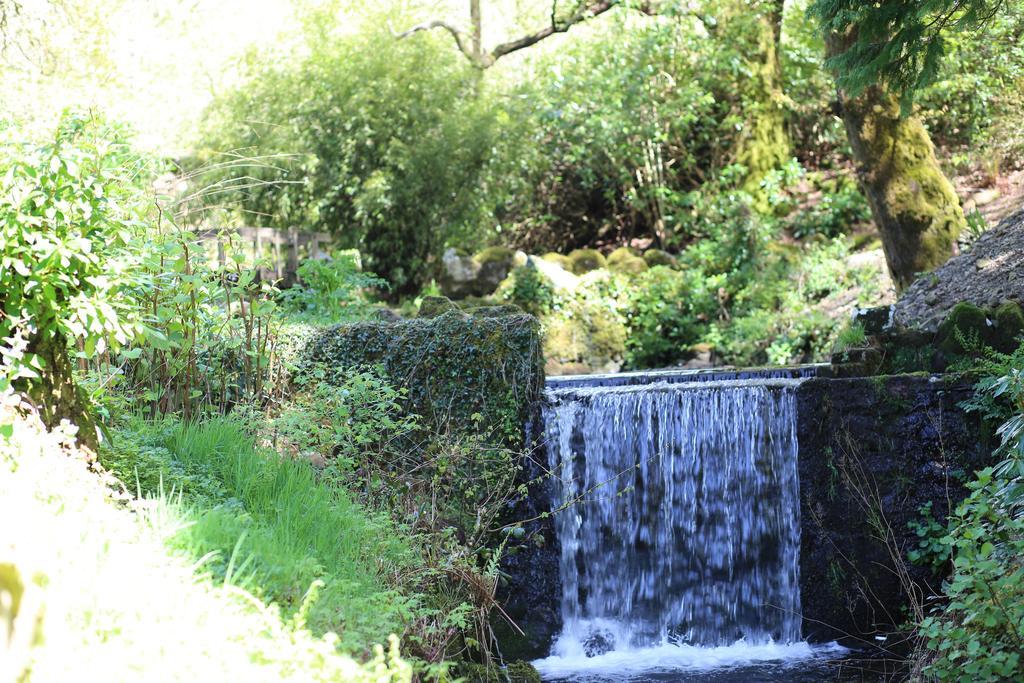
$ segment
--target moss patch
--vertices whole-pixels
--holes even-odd
[[[567,256],[553,252],[549,252],[540,257],[544,260],[556,264],[565,270],[572,272],[571,271],[571,261]]]
[[[648,263],[634,251],[626,247],[620,247],[611,253],[607,259],[607,266],[611,271],[628,275],[641,273],[648,269]]]
[[[643,253],[643,258],[649,267],[661,266],[674,267],[678,265],[677,259],[669,253],[659,249],[649,249]]]
[[[569,270],[575,274],[580,275],[597,269],[604,268],[607,264],[605,257],[599,251],[592,249],[578,249],[573,251],[568,255],[569,265]]]
[[[433,318],[449,311],[453,311],[458,310],[458,306],[447,297],[439,296],[428,296],[423,298],[419,308],[418,316],[422,318]]]
[[[481,265],[494,262],[502,262],[511,264],[515,256],[515,251],[507,247],[499,246],[494,246],[485,249],[476,254],[473,258]]]

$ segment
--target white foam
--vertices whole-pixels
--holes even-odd
[[[732,645],[717,647],[700,647],[665,643],[653,647],[612,651],[593,657],[586,657],[581,650],[569,653],[570,648],[563,649],[564,655],[556,655],[534,661],[534,665],[542,676],[559,678],[579,674],[593,676],[612,675],[616,678],[645,673],[695,672],[730,667],[738,667],[769,662],[791,663],[809,659],[834,658],[849,651],[836,643],[813,645],[806,643],[749,645],[742,640]]]

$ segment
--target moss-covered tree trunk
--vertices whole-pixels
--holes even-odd
[[[956,252],[957,238],[967,223],[954,188],[938,164],[930,137],[920,120],[913,116],[902,117],[898,99],[879,85],[872,85],[855,98],[839,92],[841,114],[858,168],[858,178],[869,203],[874,221],[880,232],[888,267],[898,290],[903,290],[920,274],[941,265]],[[832,35],[825,40],[829,56],[842,53],[850,39]]]
[[[784,164],[792,155],[792,145],[786,124],[786,112],[779,52],[784,0],[755,0],[751,2],[740,2],[732,4],[724,18],[725,28],[722,38],[738,46],[743,54],[749,78],[741,87],[744,125],[736,144],[736,160],[747,168],[744,189],[756,195],[760,193],[760,185],[766,174]]]

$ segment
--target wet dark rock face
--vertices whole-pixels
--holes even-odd
[[[801,593],[804,637],[814,641],[846,640],[850,644],[875,644],[875,636],[890,633],[907,620],[907,596],[896,571],[896,555],[926,596],[937,593],[943,577],[907,562],[906,555],[920,540],[908,524],[923,520],[919,510],[928,502],[940,523],[965,494],[961,480],[986,464],[993,445],[985,442],[977,417],[965,414],[957,405],[973,393],[969,383],[938,377],[899,375],[864,378],[807,380],[798,391],[802,534],[801,563]]]
[[[533,520],[525,524],[523,536],[507,545],[500,569],[504,574],[497,591],[497,599],[507,615],[523,633],[518,632],[502,615],[495,615],[491,620],[504,661],[537,659],[548,655],[553,641],[561,629],[559,561],[560,549],[551,515],[545,516],[553,507],[554,486],[540,464],[546,462],[546,455],[539,444],[534,444],[533,454],[525,459],[520,481],[528,486],[528,494],[511,503],[507,520]]]

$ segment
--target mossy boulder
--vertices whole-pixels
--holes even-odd
[[[473,258],[481,265],[492,263],[510,264],[514,261],[515,255],[515,251],[511,248],[500,246],[491,246],[477,253]]]
[[[571,261],[567,256],[553,252],[549,252],[540,257],[541,259],[550,263],[553,263],[565,270],[571,272]]]
[[[678,264],[677,259],[669,253],[659,249],[649,249],[643,253],[642,257],[649,267],[663,266],[675,268]]]
[[[625,356],[627,332],[622,322],[611,312],[605,308],[596,305],[578,304],[569,312],[551,316],[545,319],[546,333],[544,344],[547,374],[579,374],[597,372],[615,372],[620,369]]]
[[[954,307],[939,328],[936,338],[936,345],[940,350],[949,355],[963,355],[977,346],[983,344],[989,344],[992,336],[990,330],[993,325],[984,309],[967,302],[961,302]]]
[[[993,346],[1004,353],[1010,353],[1018,346],[1024,333],[1024,312],[1019,304],[1012,302],[1003,302],[993,312],[992,318],[994,319],[996,336]]]
[[[532,664],[521,660],[516,660],[508,664],[503,668],[494,665],[488,666],[483,664],[467,662],[461,662],[456,666],[458,676],[463,680],[474,683],[541,683],[542,680],[538,671]]]
[[[637,252],[626,247],[620,247],[612,252],[607,259],[607,265],[610,270],[617,273],[629,275],[634,275],[648,270],[648,264]]]
[[[447,249],[442,259],[442,268],[439,280],[441,288],[445,295],[459,299],[473,296],[477,297],[491,295],[498,287],[515,265],[516,255],[515,251],[507,247],[495,246],[483,250],[472,257],[459,255],[454,249]]]
[[[596,250],[592,249],[578,249],[573,251],[568,255],[569,265],[569,270],[574,274],[579,275],[606,267],[607,262],[604,256]]]
[[[448,298],[443,296],[427,296],[422,299],[419,309],[418,317],[428,319],[437,317],[450,311],[458,311],[459,307],[452,301]]]

